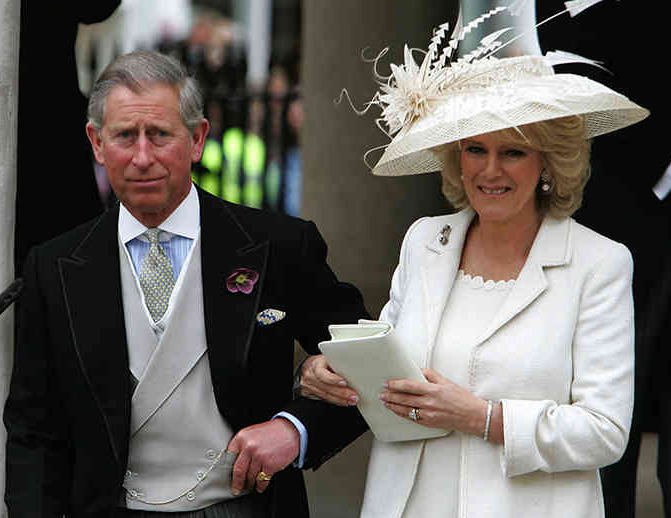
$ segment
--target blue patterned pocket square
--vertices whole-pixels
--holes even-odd
[[[285,318],[286,314],[285,312],[280,310],[274,309],[265,309],[257,314],[256,321],[258,326],[263,326],[270,325],[279,321]]]

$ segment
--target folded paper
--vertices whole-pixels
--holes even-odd
[[[358,324],[328,326],[332,340],[321,342],[319,346],[331,367],[348,381],[349,386],[359,394],[358,408],[376,438],[385,442],[415,440],[444,436],[449,433],[445,430],[430,428],[401,417],[385,407],[379,396],[383,390],[383,385],[388,379],[403,378],[419,381],[427,381],[420,369],[412,360],[396,336],[393,326],[387,322],[361,320]]]

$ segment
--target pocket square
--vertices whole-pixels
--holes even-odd
[[[283,319],[287,314],[283,311],[275,309],[265,309],[257,314],[256,321],[258,325],[263,326],[272,324],[277,322]]]

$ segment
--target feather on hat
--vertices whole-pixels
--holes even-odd
[[[387,53],[385,48],[374,60],[374,75],[380,87],[365,109],[357,112],[362,115],[372,106],[378,106],[383,110],[376,124],[391,140],[380,159],[372,169],[373,174],[391,176],[424,173],[442,169],[441,154],[433,151],[435,147],[477,135],[555,118],[578,115],[584,118],[587,139],[637,123],[648,116],[649,112],[613,90],[584,76],[569,74],[555,74],[552,65],[580,62],[601,66],[598,62],[565,52],[550,52],[543,56],[525,56],[498,58],[494,54],[517,39],[518,35],[504,41],[510,30],[502,29],[482,38],[476,49],[453,60],[461,41],[472,31],[489,18],[505,11],[514,15],[523,0],[516,0],[509,5],[497,7],[485,13],[458,30],[445,42],[449,24],[444,24],[436,29],[420,65],[415,60],[413,54],[417,49],[404,48],[404,63],[391,66],[391,74],[386,77],[377,73],[377,63]],[[565,2],[565,10],[539,23],[536,27],[562,14],[576,15],[602,0],[575,0]]]

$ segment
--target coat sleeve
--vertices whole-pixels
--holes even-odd
[[[300,344],[309,354],[319,354],[318,343],[329,338],[328,324],[355,323],[362,318],[369,318],[360,292],[355,286],[338,280],[326,261],[327,253],[327,246],[313,222],[306,222],[304,227],[299,248],[300,252],[295,267],[296,283],[295,281],[296,292],[294,297],[297,313],[301,315],[301,323],[297,333]]]
[[[14,362],[8,398],[5,407],[3,417],[7,432],[6,457],[6,480],[5,497],[10,517],[61,517],[65,512],[70,490],[70,466],[69,451],[63,410],[59,407],[51,376],[49,342],[44,304],[37,272],[37,252],[34,248],[26,262],[24,273],[24,289],[19,304],[19,321],[17,343],[14,354]]]
[[[554,401],[502,400],[505,444],[502,460],[503,469],[507,476],[514,476],[539,470],[547,472],[596,469],[617,461],[623,453],[627,443],[633,404],[634,356],[634,331],[632,285],[633,262],[629,252],[622,244],[618,246],[594,265],[584,281],[579,303],[579,314],[572,345],[573,374],[570,404],[558,404]]]
[[[295,283],[296,291],[294,298],[296,306],[294,313],[300,315],[296,330],[299,343],[310,354],[319,354],[318,343],[329,338],[328,324],[355,323],[362,318],[370,318],[364,306],[360,292],[351,284],[340,282],[326,262],[327,248],[315,225],[310,222],[304,225],[294,274],[299,281]],[[315,469],[367,430],[367,425],[356,408],[335,406],[321,401],[300,397],[287,406],[286,411],[300,420],[307,430],[308,441],[307,450],[303,467]]]

